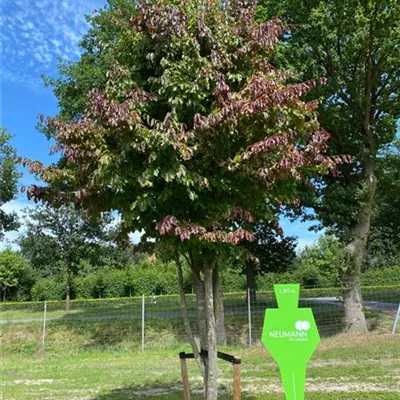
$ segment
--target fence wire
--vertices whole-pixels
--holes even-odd
[[[79,300],[72,301],[68,310],[65,302],[56,302],[2,303],[0,317],[0,332],[3,352],[12,351],[33,352],[43,350],[50,351],[62,348],[72,351],[114,349],[136,350],[178,348],[187,342],[183,324],[179,296],[172,296],[149,296],[113,299]],[[249,301],[248,293],[229,293],[224,295],[224,304],[225,326],[228,344],[245,346],[259,343],[263,324],[265,309],[277,307],[274,292],[259,292]],[[341,288],[317,288],[301,291],[299,306],[312,308],[321,337],[333,336],[344,331],[344,309]],[[395,328],[395,321],[400,302],[400,285],[385,287],[364,287],[362,291],[364,308],[369,330],[400,334],[400,322]],[[189,318],[194,334],[198,334],[197,327],[196,299],[194,295],[186,295]]]

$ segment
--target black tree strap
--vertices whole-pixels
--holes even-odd
[[[233,364],[241,364],[241,358],[236,357],[232,355],[218,351],[217,353],[217,357],[223,360]],[[194,357],[194,353],[190,353],[180,352],[178,356],[182,359],[193,359]],[[208,357],[208,351],[204,349],[201,349],[200,355],[203,359]]]

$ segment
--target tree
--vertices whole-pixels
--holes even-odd
[[[377,187],[379,168],[378,158],[383,147],[393,141],[397,131],[400,112],[399,90],[400,82],[400,3],[395,0],[348,1],[336,0],[331,1],[311,0],[264,0],[259,11],[260,18],[268,18],[278,12],[285,22],[296,26],[286,37],[285,44],[278,53],[276,59],[296,70],[300,81],[314,75],[327,77],[327,84],[316,91],[315,95],[325,97],[319,109],[322,126],[332,134],[329,142],[330,154],[347,154],[352,157],[353,163],[340,166],[338,176],[328,175],[320,183],[320,198],[314,206],[323,226],[331,228],[346,247],[348,262],[342,272],[346,324],[349,331],[365,331],[367,327],[362,305],[360,282],[361,267],[364,259]]]
[[[294,273],[296,277],[308,287],[314,287],[320,285],[337,285],[340,280],[339,275],[344,261],[343,250],[341,244],[338,239],[331,235],[323,235],[318,239],[316,243],[310,246],[306,246],[299,254],[294,265]]]
[[[114,229],[111,225],[112,218],[109,213],[104,214],[97,218],[90,218],[81,210],[69,205],[65,205],[58,208],[46,207],[38,207],[26,210],[26,232],[20,237],[19,242],[22,254],[29,260],[31,267],[39,277],[63,278],[66,283],[66,308],[69,310],[71,294],[72,280],[87,263],[97,268],[111,261],[113,257],[107,257],[110,252]]]
[[[9,143],[11,137],[4,128],[0,128],[0,239],[1,241],[5,232],[14,230],[18,228],[18,222],[16,213],[6,214],[1,208],[4,204],[14,199],[17,193],[17,183],[20,176],[16,169],[17,157],[16,152]]]
[[[10,295],[11,290],[18,288],[22,281],[26,280],[25,278],[28,273],[28,265],[26,260],[17,253],[10,249],[6,249],[5,251],[0,252],[0,291],[1,295],[3,301],[6,301],[7,295]]]
[[[256,224],[252,231],[255,237],[255,241],[251,242],[247,242],[244,246],[249,250],[252,256],[245,261],[244,269],[246,274],[247,288],[250,290],[251,302],[256,302],[256,289],[255,278],[257,275],[269,272],[285,272],[289,270],[296,256],[295,250],[296,246],[296,239],[293,237],[284,237],[281,231],[279,236],[272,227],[263,223]]]
[[[383,151],[381,156],[378,160],[379,169],[378,174],[378,182],[376,199],[371,222],[371,233],[368,241],[367,254],[365,262],[365,268],[391,267],[397,264],[400,253],[400,227],[397,221],[400,214],[400,201],[399,197],[400,189],[400,140],[397,138],[392,145]]]
[[[49,186],[30,186],[28,197],[52,204],[74,203],[93,214],[118,209],[122,219],[121,237],[131,231],[144,231],[143,242],[152,238],[163,252],[176,260],[179,279],[182,284],[181,257],[185,258],[194,277],[201,348],[208,351],[208,357],[202,359],[185,312],[185,296],[180,290],[186,331],[204,379],[206,400],[217,400],[216,316],[219,306],[214,300],[218,291],[218,261],[224,258],[230,247],[255,237],[249,230],[254,221],[273,221],[282,204],[298,203],[298,191],[309,178],[334,168],[336,162],[345,162],[341,156],[331,158],[325,155],[328,133],[320,129],[315,111],[316,102],[306,102],[300,99],[323,80],[318,79],[300,84],[285,84],[286,75],[267,62],[275,45],[287,28],[277,19],[259,25],[254,21],[255,2],[227,2],[198,0],[194,2],[140,0],[136,3],[134,11],[122,1],[114,1],[91,20],[93,28],[83,44],[87,46],[82,58],[107,59],[111,66],[102,85],[88,93],[87,108],[83,113],[42,120],[56,142],[55,151],[61,151],[63,156],[59,164],[45,167],[39,162],[24,160],[24,163]],[[72,83],[62,79],[56,93]],[[72,80],[79,89],[80,82]]]

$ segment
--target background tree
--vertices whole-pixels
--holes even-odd
[[[20,176],[16,168],[17,156],[15,151],[9,143],[11,137],[4,128],[0,128],[0,239],[2,241],[5,232],[14,230],[18,228],[18,224],[17,215],[14,213],[6,214],[1,208],[5,203],[15,199],[17,192],[17,183]]]
[[[344,259],[344,253],[340,241],[332,235],[323,235],[318,239],[316,243],[310,246],[306,246],[298,255],[294,264],[293,272],[297,279],[307,287],[315,287],[320,285],[335,286],[339,284],[340,280],[340,273]]]
[[[250,251],[252,257],[247,259],[244,264],[244,272],[246,276],[247,287],[250,291],[251,301],[256,302],[256,276],[263,273],[274,272],[278,273],[283,272],[287,272],[291,267],[296,256],[295,250],[297,243],[295,237],[284,236],[281,231],[279,236],[276,231],[271,226],[264,223],[260,223],[255,225],[252,231],[255,237],[254,241],[245,244],[246,249]]]
[[[281,47],[275,59],[284,65],[288,65],[298,72],[298,79],[303,80],[313,76],[325,76],[328,80],[326,85],[317,89],[314,95],[323,96],[324,100],[319,109],[322,126],[331,133],[329,144],[331,154],[350,154],[354,162],[340,166],[338,176],[328,175],[321,181],[319,200],[315,208],[322,225],[331,228],[346,247],[348,261],[342,271],[342,280],[344,288],[345,317],[348,330],[364,332],[367,328],[363,310],[360,286],[360,276],[369,234],[379,171],[378,157],[383,147],[392,142],[398,130],[397,122],[400,115],[399,87],[400,83],[400,3],[395,0],[348,1],[292,0],[264,0],[259,10],[260,19],[267,19],[279,13],[285,22],[297,27],[286,36],[285,45]]]
[[[378,160],[379,169],[378,176],[378,184],[374,210],[373,211],[371,225],[371,232],[368,243],[367,254],[364,264],[366,269],[370,269],[386,267],[391,267],[398,264],[400,253],[400,226],[398,222],[400,213],[400,140],[397,138],[392,145],[387,147]]]
[[[121,235],[134,231],[145,231],[142,240],[154,239],[163,253],[175,258],[181,279],[181,256],[186,259],[192,273],[196,295],[201,348],[208,350],[208,357],[201,360],[186,314],[185,327],[205,382],[205,399],[217,400],[216,304],[214,300],[218,289],[218,261],[226,256],[231,246],[255,238],[249,230],[254,220],[273,221],[282,204],[298,203],[298,188],[308,179],[335,167],[335,162],[344,162],[342,157],[329,158],[325,155],[328,133],[320,129],[315,111],[316,102],[305,102],[300,99],[322,80],[290,85],[285,84],[286,76],[267,61],[285,27],[278,18],[260,25],[254,22],[255,3],[208,1],[183,2],[143,0],[127,7],[123,1],[113,2],[92,19],[92,29],[86,39],[86,52],[92,56],[113,58],[104,85],[88,93],[87,108],[83,113],[68,117],[62,113],[59,119],[48,119],[45,123],[56,142],[55,151],[62,151],[61,163],[46,168],[39,162],[25,160],[25,164],[49,186],[28,188],[28,196],[54,205],[74,203],[94,214],[105,211],[119,210],[123,223]],[[58,93],[69,83],[59,81]],[[185,299],[182,294],[182,306],[185,310]]]
[[[0,252],[0,294],[2,301],[6,301],[7,297],[10,299],[14,298],[15,300],[20,299],[24,300],[23,296],[24,286],[27,287],[32,279],[31,274],[30,274],[27,261],[20,255],[9,248],[4,251]]]
[[[58,208],[46,207],[38,207],[26,210],[26,231],[19,241],[22,253],[29,261],[31,267],[37,276],[65,280],[66,306],[68,310],[71,296],[72,279],[83,268],[87,268],[88,264],[94,269],[99,268],[105,264],[114,263],[117,250],[113,251],[112,242],[115,237],[115,228],[111,225],[112,217],[109,213],[103,214],[98,218],[88,217],[82,210],[78,210],[70,205],[65,205]]]

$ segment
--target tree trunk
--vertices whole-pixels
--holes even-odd
[[[200,277],[197,273],[193,273],[193,279],[195,291],[197,308],[197,319],[200,344],[201,349],[206,349],[207,343],[207,330],[205,308],[205,301],[204,284]]]
[[[67,284],[66,289],[66,311],[69,311],[70,309],[70,304],[71,300],[70,295],[70,290],[71,292],[70,286],[71,285]]]
[[[214,304],[214,309],[216,324],[217,345],[223,346],[227,346],[227,338],[225,324],[225,318],[223,296],[223,290],[222,283],[218,269],[219,268],[215,268],[213,275],[213,282]]]
[[[6,300],[6,287],[4,287],[3,292],[3,302],[7,301]]]
[[[176,259],[176,266],[178,278],[178,282],[180,297],[180,302],[184,324],[185,332],[187,336],[193,352],[195,359],[202,374],[204,377],[204,365],[201,359],[199,350],[194,338],[190,324],[187,308],[187,304],[185,295],[184,290],[184,285],[182,267],[181,263],[178,256]]]
[[[216,317],[215,313],[216,305],[216,299],[214,296],[215,290],[219,287],[214,282],[215,261],[211,259],[206,259],[207,255],[203,253],[197,255],[197,259],[193,254],[189,253],[188,261],[192,271],[193,283],[196,295],[197,309],[197,315],[200,343],[200,349],[207,351],[201,357],[204,368],[202,369],[204,382],[204,396],[205,400],[217,400],[218,394],[218,374],[217,351]]]
[[[360,282],[361,268],[364,257],[370,230],[370,226],[374,195],[376,190],[377,182],[374,171],[374,166],[371,161],[367,161],[364,166],[365,181],[364,184],[365,196],[361,203],[361,209],[358,216],[357,221],[352,230],[352,241],[347,245],[346,250],[348,257],[348,265],[346,270],[342,277],[342,281],[344,289],[344,305],[346,330],[352,332],[367,332],[367,325],[363,309]]]
[[[207,379],[205,390],[205,400],[217,400],[218,396],[218,374],[216,330],[216,325],[214,309],[213,271],[215,267],[215,262],[204,262],[204,284],[205,304],[207,332],[207,348],[208,352],[206,373]]]
[[[255,305],[256,301],[256,286],[254,272],[254,266],[252,262],[247,260],[246,265],[246,275],[247,287],[250,293],[250,303]],[[247,300],[248,302],[248,298],[247,296]]]
[[[71,300],[71,274],[69,270],[68,273],[67,277],[66,294],[66,311],[68,311],[70,310]]]

